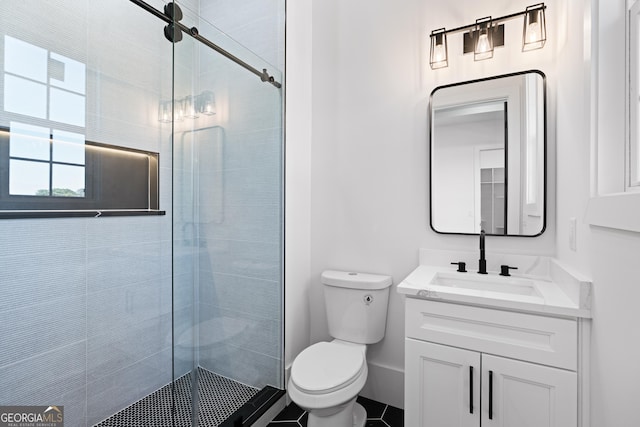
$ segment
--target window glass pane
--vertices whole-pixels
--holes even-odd
[[[49,163],[36,162],[17,160],[10,160],[9,179],[9,193],[12,195],[49,195]]]
[[[78,197],[84,197],[85,179],[85,168],[81,166],[71,166],[54,164],[52,174],[52,186],[53,196]]]
[[[636,2],[631,8],[629,18],[629,31],[628,35],[629,45],[629,118],[629,132],[628,163],[629,176],[626,178],[630,187],[640,186],[640,121],[638,121],[640,114],[640,13],[640,2]]]
[[[47,50],[41,48],[12,37],[5,35],[5,71],[14,74],[41,82],[46,83],[47,79],[47,65],[48,63]]]
[[[631,160],[631,184],[636,186],[640,185],[640,129],[638,126],[640,120],[635,123],[637,133],[632,139],[632,146],[630,152],[633,157]],[[640,119],[640,92],[637,88],[640,88],[640,31],[638,30],[640,27],[640,15],[636,15],[635,23],[636,43],[632,47],[635,51],[637,60],[635,74],[636,82],[636,89],[634,93],[635,97],[636,98],[630,102],[635,102],[637,114],[636,120]],[[635,168],[633,164],[635,161]]]
[[[61,76],[50,77],[49,83],[53,86],[76,92],[83,95],[85,94],[85,64],[66,57],[53,52],[50,53],[51,59],[61,67]],[[56,77],[62,77],[59,79]]]
[[[84,127],[85,123],[85,97],[67,91],[54,88],[50,88],[50,112],[49,119],[55,121]]]
[[[38,118],[46,118],[47,110],[47,85],[38,83],[8,74],[5,74],[4,97],[4,107],[5,111],[16,113]]]
[[[53,131],[53,161],[83,165],[85,164],[85,136],[81,134],[63,131],[55,129]]]
[[[49,140],[50,132],[49,128],[41,127],[18,122],[10,122],[10,157],[19,157],[42,160],[50,160],[50,142]]]

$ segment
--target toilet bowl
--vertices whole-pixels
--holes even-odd
[[[308,347],[295,359],[291,369],[291,374],[288,391],[291,398],[299,406],[309,412],[308,427],[360,426],[364,425],[365,415],[356,423],[353,419],[355,400],[366,382],[368,370],[365,358],[366,346],[335,340],[331,342],[321,342]]]
[[[322,274],[322,281],[325,286],[325,296],[330,334],[336,339],[330,342],[319,342],[303,350],[294,360],[288,385],[288,392],[292,401],[309,412],[307,427],[363,427],[366,421],[366,410],[355,401],[366,382],[368,371],[366,359],[366,345],[380,341],[384,334],[389,289],[391,277],[359,273],[327,271]]]

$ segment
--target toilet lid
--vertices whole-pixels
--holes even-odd
[[[296,357],[293,363],[291,373],[291,381],[302,391],[312,394],[323,394],[338,390],[347,386],[356,380],[365,367],[364,353],[361,347],[325,342],[320,342],[307,348]]]

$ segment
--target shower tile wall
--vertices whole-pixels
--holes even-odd
[[[51,1],[26,0],[18,2],[0,2],[0,60],[4,70],[4,36],[8,35],[86,64],[86,138],[94,141],[161,152],[161,208],[168,211],[167,216],[147,217],[0,220],[0,405],[64,405],[66,427],[92,425],[171,381],[171,160],[168,131],[159,129],[156,108],[160,99],[170,99],[171,69],[171,45],[163,39],[161,23],[126,0],[95,2],[83,0]],[[17,117],[0,111],[0,125],[6,126]],[[4,73],[0,78],[0,93],[4,93]],[[155,7],[162,7],[163,1],[151,1]]]
[[[159,217],[88,218],[0,220],[0,405],[64,405],[66,427],[92,425],[171,381],[171,321],[172,221],[184,225],[175,229],[174,321],[177,332],[185,331],[194,323],[193,314],[199,312],[197,322],[224,319],[219,330],[200,328],[200,342],[216,342],[222,335],[224,345],[203,348],[198,356],[203,367],[253,385],[279,384],[281,330],[280,235],[281,196],[279,192],[281,145],[280,110],[273,108],[273,89],[265,84],[255,93],[256,77],[234,69],[241,77],[232,89],[211,85],[225,108],[218,117],[226,118],[224,165],[201,165],[202,178],[222,171],[225,184],[224,224],[216,224],[212,214],[216,208],[205,202],[197,213],[192,204],[177,204],[172,213],[170,125],[157,123],[157,102],[171,99],[172,60],[170,44],[162,37],[163,23],[125,0],[112,0],[108,2],[23,0],[19,2],[0,2],[0,37],[6,34],[86,64],[86,138],[94,141],[160,152],[160,206],[168,215]],[[278,34],[263,35],[284,20],[284,0],[271,10],[272,0],[261,0],[269,12],[262,7],[247,9],[242,24],[228,32],[235,37],[247,30],[243,40],[257,53],[284,68],[284,25],[278,25]],[[176,348],[176,377],[189,371],[196,361],[190,334],[185,334],[183,345]],[[199,239],[212,249],[197,272],[193,268],[193,238]],[[191,52],[182,50],[176,62],[179,73],[191,72]],[[216,12],[213,2],[226,9],[224,20],[231,20],[232,3],[202,1],[202,11]],[[201,78],[223,84],[208,63],[201,64]],[[188,142],[175,160],[177,169],[186,167],[180,159],[190,157]],[[178,182],[175,187],[194,192],[194,182]],[[12,117],[0,111],[0,126],[7,126]],[[200,232],[194,236],[193,217],[200,216]],[[189,0],[184,6],[199,10],[198,0]],[[155,8],[162,9],[164,0],[148,0]],[[194,306],[194,293],[200,292],[201,304]],[[248,332],[245,336],[233,335],[237,328]],[[206,201],[210,195],[206,187],[200,197]],[[0,75],[0,93],[4,93],[4,77]],[[252,22],[263,29],[250,32]],[[197,277],[206,278],[194,290]],[[272,94],[259,96],[268,87]]]
[[[284,70],[285,52],[284,32],[285,12],[285,0],[247,0],[239,3],[235,0],[201,0],[200,15],[221,30],[280,70]]]

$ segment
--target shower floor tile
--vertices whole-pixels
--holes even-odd
[[[172,384],[168,384],[155,392],[99,423],[94,427],[191,427],[191,375],[187,374],[174,382],[173,386],[175,392],[172,399]],[[199,426],[218,426],[256,394],[259,390],[231,380],[204,369],[198,367],[199,399]],[[175,418],[172,422],[172,406],[175,401]]]

